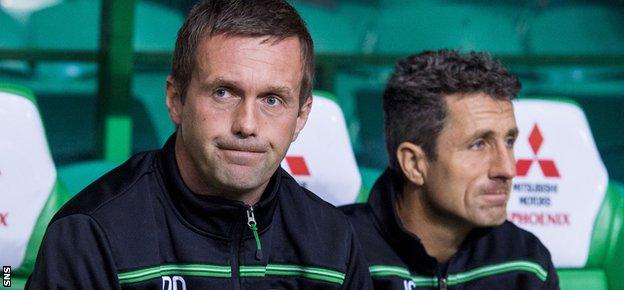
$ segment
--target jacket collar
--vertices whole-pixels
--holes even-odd
[[[429,275],[440,275],[439,271],[444,271],[445,266],[439,264],[436,259],[427,253],[419,238],[414,234],[405,229],[396,211],[395,205],[397,200],[397,195],[402,193],[402,180],[399,175],[388,168],[383,173],[375,183],[371,191],[368,202],[377,223],[386,240],[404,261],[412,271]],[[454,260],[460,253],[468,250],[475,241],[490,231],[490,228],[478,228],[470,232],[454,256],[449,261],[447,265],[452,264]]]
[[[248,229],[247,220],[247,211],[249,207],[242,202],[215,196],[207,196],[194,193],[184,182],[181,176],[175,156],[175,144],[176,134],[174,133],[168,140],[159,153],[158,167],[163,179],[167,193],[176,209],[186,221],[196,228],[211,235],[227,239],[231,239],[242,232],[244,237],[252,236],[252,232]],[[255,218],[260,233],[266,230],[270,225],[277,204],[280,184],[280,177],[283,169],[279,168],[271,178],[259,201],[253,207]]]

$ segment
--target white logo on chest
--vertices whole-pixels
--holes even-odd
[[[416,289],[416,283],[415,285],[414,281],[406,280],[405,279],[403,283],[404,287],[404,290],[409,290]]]
[[[162,276],[162,290],[186,290],[186,286],[185,281],[182,276],[175,276],[169,277],[171,276]],[[180,288],[177,287],[180,286]]]

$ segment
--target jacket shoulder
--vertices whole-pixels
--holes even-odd
[[[551,263],[551,256],[549,251],[545,245],[534,234],[523,229],[508,221],[505,221],[502,225],[493,228],[489,238],[485,242],[489,244],[501,257],[505,257],[519,259],[526,259],[538,261],[542,261],[545,265]]]
[[[349,219],[359,219],[359,218],[367,216],[369,213],[369,206],[365,203],[356,203],[352,204],[344,205],[337,208],[342,211]]]
[[[292,221],[297,221],[316,224],[327,229],[331,229],[337,233],[343,234],[352,233],[353,231],[344,214],[333,205],[317,196],[316,194],[298,184],[296,180],[287,173],[283,171],[280,189],[282,191],[280,194],[281,203],[286,206],[281,207],[284,214],[287,216],[297,217]]]
[[[531,246],[537,246],[541,247],[546,248],[539,239],[539,238],[532,233],[519,227],[513,223],[509,221],[505,221],[502,225],[494,228],[495,235],[496,235],[501,239],[515,240],[519,242],[526,243]]]
[[[80,214],[90,215],[113,200],[121,197],[128,193],[133,191],[132,189],[137,186],[137,182],[154,171],[154,161],[157,155],[156,151],[149,151],[135,155],[121,165],[105,174],[89,185],[66,203],[54,217],[52,221],[56,220],[69,215]]]

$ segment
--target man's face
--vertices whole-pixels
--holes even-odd
[[[172,99],[169,106],[171,116],[178,129],[179,147],[189,158],[199,179],[214,190],[230,192],[246,192],[256,190],[266,184],[279,165],[290,145],[304,125],[311,105],[311,97],[301,108],[299,101],[303,65],[299,41],[296,37],[287,38],[276,43],[264,37],[244,37],[217,35],[202,41],[197,50],[195,70],[188,86],[186,98],[183,105],[179,97]]]
[[[483,93],[460,95],[452,95],[445,97],[448,110],[445,126],[437,140],[437,159],[429,162],[424,186],[426,197],[430,200],[433,210],[446,217],[471,226],[483,227],[501,224],[506,218],[506,204],[509,198],[512,179],[515,175],[515,162],[513,152],[513,146],[518,133],[511,102],[495,99]]]

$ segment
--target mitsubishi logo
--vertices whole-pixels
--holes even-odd
[[[290,169],[292,175],[299,176],[309,176],[311,175],[304,159],[302,156],[286,156],[285,158],[288,165]]]
[[[542,172],[545,177],[560,177],[560,175],[554,161],[549,159],[538,159],[538,153],[544,140],[539,128],[537,124],[535,124],[529,136],[529,143],[534,155],[534,159],[518,159],[516,164],[517,176],[526,176],[532,165],[535,160],[538,164]]]

